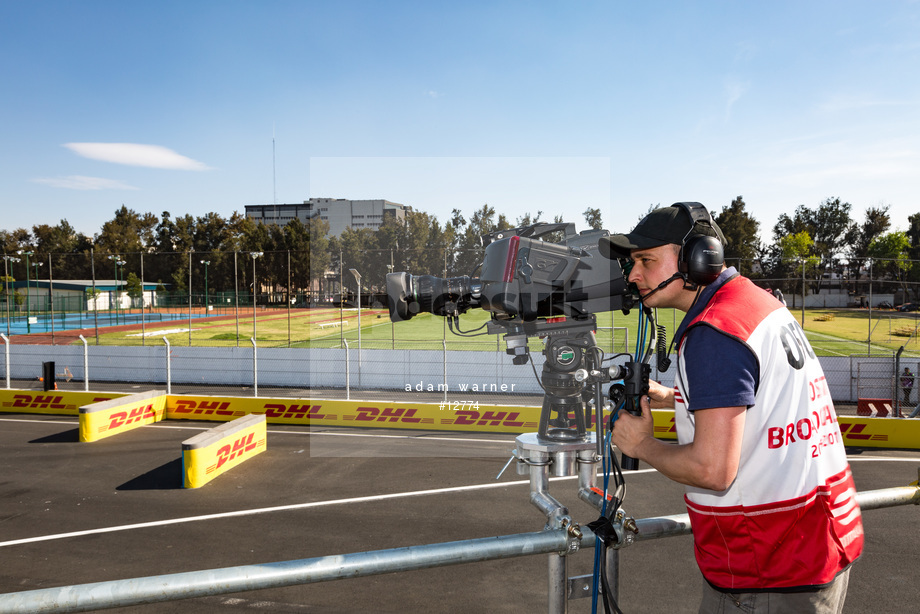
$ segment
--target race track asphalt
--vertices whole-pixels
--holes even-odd
[[[496,480],[514,445],[514,435],[301,427],[269,424],[268,450],[198,489],[182,489],[180,443],[214,424],[166,421],[91,443],[78,443],[77,418],[3,413],[0,424],[0,593],[77,584],[539,531],[546,520],[529,501],[529,484],[511,468]],[[541,612],[547,609],[547,558],[537,556],[108,610],[112,612],[285,612],[362,613],[451,612]],[[912,505],[864,512],[867,548],[852,572],[846,612],[912,612],[920,583],[920,509]],[[637,543],[621,552],[620,607],[626,613],[696,612],[703,582],[694,562],[690,535]],[[918,478],[920,451],[863,450],[850,456],[857,487],[861,491],[907,485]],[[636,518],[685,513],[681,487],[651,470],[628,475],[624,510]],[[575,520],[587,524],[598,514],[576,498],[574,478],[551,481],[550,492],[568,506]],[[594,549],[586,548],[569,557],[569,575],[590,574]],[[590,599],[570,601],[569,612],[590,612]]]

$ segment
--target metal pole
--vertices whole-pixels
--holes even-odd
[[[867,342],[867,355],[871,356],[872,314],[872,266],[873,262],[870,258],[869,262],[868,275],[869,296],[868,315],[869,332]]]
[[[570,541],[568,529],[560,529],[382,550],[207,570],[0,594],[0,610],[6,614],[23,614],[39,611],[78,612],[289,586],[486,561],[569,551]],[[857,493],[857,500],[863,511],[910,504],[920,504],[920,487],[910,486]],[[689,516],[683,514],[635,520],[639,530],[636,541],[690,534]],[[581,548],[594,548],[596,536],[586,527],[582,527]]]
[[[257,296],[256,266],[256,258],[262,255],[262,252],[251,252],[253,263],[253,340],[257,339],[257,321],[256,323],[257,316],[256,312]]]
[[[287,250],[287,271],[288,275],[287,294],[287,299],[288,307],[287,312],[288,318],[287,317],[288,332],[288,347],[291,348],[291,332],[292,300],[291,275],[291,259],[290,250]]]
[[[52,345],[54,345],[54,336],[55,332],[54,327],[54,304],[53,285],[52,258],[49,252],[49,303],[50,315],[51,337]]]
[[[26,302],[27,312],[27,334],[31,333],[30,310],[30,288],[29,265],[29,256],[32,255],[32,252],[24,252],[23,254],[26,258],[27,294]]]
[[[10,281],[9,262],[20,262],[20,259],[9,255],[4,255],[3,257],[5,265],[5,294],[7,313],[7,317],[6,321],[7,327],[7,336],[11,336],[11,321],[10,302],[11,298],[10,289]],[[16,296],[14,292],[13,297]]]
[[[193,251],[190,249],[188,256],[189,281],[188,286],[189,329],[188,330],[188,344],[190,348],[192,344],[192,257]]]
[[[6,335],[0,333],[5,345],[5,368],[6,388],[11,390],[10,367],[10,352],[9,348],[10,344],[9,339]]]
[[[146,294],[144,272],[144,255],[142,251],[140,254],[140,261],[141,305],[142,346],[146,345],[145,341],[146,339],[146,330],[145,326],[146,318],[145,308]]]
[[[78,612],[216,595],[269,588],[275,588],[342,579],[492,560],[508,559],[536,554],[566,551],[566,530],[555,530],[359,553],[164,575],[126,580],[44,589],[0,595],[0,610],[8,614],[34,612],[50,608],[57,612]]]
[[[235,282],[234,286],[235,304],[236,338],[236,347],[239,347],[239,290],[238,267],[238,252],[234,250],[234,278]]]
[[[801,317],[801,325],[804,331],[805,325],[805,300],[806,292],[805,269],[806,261],[803,257],[802,264],[802,294]]]
[[[84,391],[89,392],[88,362],[88,343],[81,333],[79,337],[83,344],[84,348],[83,354],[84,380]]]
[[[548,605],[547,610],[549,614],[565,614],[567,611],[567,558],[564,554],[552,553],[548,555]]]
[[[166,336],[164,336],[163,340],[166,346],[166,388],[167,394],[171,394],[171,349],[170,344]]]
[[[98,302],[96,286],[94,250],[91,247],[91,270],[92,278],[93,300],[94,325],[95,333],[95,342],[98,347],[99,342],[98,323]]]
[[[901,374],[900,367],[900,363],[901,355],[905,348],[902,344],[895,354],[894,372],[894,376],[892,384],[892,404],[894,411],[889,414],[890,418],[902,417],[899,388]]]
[[[10,256],[4,255],[4,267],[5,271],[4,278],[4,284],[5,290],[4,295],[6,306],[6,320],[7,336],[11,335],[10,308],[10,295],[9,288],[10,284],[9,277],[9,264]]]
[[[254,336],[251,341],[253,348],[253,383],[254,397],[258,397],[258,379],[257,375],[258,371],[257,366],[257,342]]]
[[[350,365],[349,348],[347,340],[342,339],[345,349],[345,372],[346,380],[345,384],[346,392],[346,400],[350,400]]]

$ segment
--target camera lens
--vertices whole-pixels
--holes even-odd
[[[387,274],[387,296],[390,318],[393,322],[410,320],[416,313],[430,313],[440,316],[452,315],[452,312],[463,313],[472,305],[473,289],[470,278],[466,276],[445,279],[429,275],[414,276],[404,272]]]

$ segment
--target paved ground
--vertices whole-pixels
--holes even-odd
[[[495,481],[513,446],[512,435],[378,431],[269,425],[268,451],[196,490],[181,489],[181,442],[210,425],[171,420],[90,444],[78,443],[76,418],[0,414],[0,593],[64,585],[407,546],[540,530],[545,519],[528,501],[529,485],[511,469]],[[112,610],[143,613],[268,611],[273,612],[540,612],[546,610],[546,556],[541,556]],[[853,569],[847,612],[905,612],[913,609],[920,581],[917,554],[920,550],[920,508],[906,506],[864,513],[867,541],[865,556]],[[625,613],[696,612],[702,581],[692,557],[690,536],[639,543],[622,552],[621,607]],[[917,478],[920,452],[868,451],[850,457],[859,490],[906,485]],[[636,518],[683,513],[681,488],[653,471],[629,476],[625,509]],[[550,493],[569,505],[575,519],[586,524],[598,515],[575,498],[575,480],[553,481]],[[570,557],[569,575],[589,573],[594,550],[588,548]],[[569,612],[590,612],[589,600],[571,601]],[[137,523],[156,523],[143,528],[129,528]]]

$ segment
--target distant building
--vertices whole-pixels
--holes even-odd
[[[12,292],[19,294],[22,298],[22,303],[15,306],[21,314],[30,311],[50,311],[53,303],[55,311],[84,311],[141,308],[141,297],[132,298],[127,291],[127,282],[123,280],[67,280],[57,281],[35,279],[27,281],[15,281],[8,284]],[[143,307],[157,307],[157,283],[145,282],[142,287]],[[92,292],[95,288],[95,300]]]
[[[405,219],[406,213],[412,211],[411,207],[381,199],[367,200],[356,200],[325,198],[313,198],[298,204],[245,205],[245,216],[257,222],[282,226],[296,218],[304,222],[316,217],[328,222],[331,236],[338,236],[348,227],[355,229],[370,228],[377,231],[386,217],[393,216],[399,219]]]

